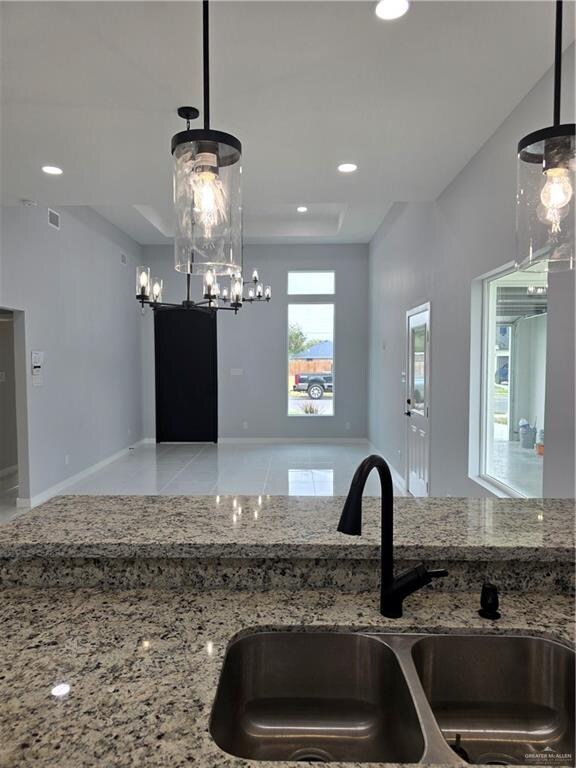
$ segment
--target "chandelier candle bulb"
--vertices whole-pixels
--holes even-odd
[[[256,292],[257,298],[261,299],[263,296],[263,286],[260,282],[257,286]]]
[[[203,282],[203,295],[205,299],[209,299],[213,296],[214,292],[214,283],[215,279],[214,274],[209,268],[204,275]]]
[[[150,293],[150,268],[145,266],[138,266],[137,269],[137,297],[143,297],[148,298]]]
[[[259,281],[259,274],[257,269],[254,269],[252,276],[252,280],[255,284],[256,283]]]
[[[250,300],[253,300],[255,295],[254,290],[253,288],[250,288],[248,292],[248,296]]]
[[[232,278],[231,287],[231,301],[236,308],[241,307],[242,301],[243,281],[241,275],[237,275]]]
[[[264,293],[266,301],[271,299],[271,286],[269,285],[268,284],[265,288],[265,292]]]
[[[162,298],[163,282],[160,278],[153,278],[152,283],[152,297],[154,302],[161,302]]]

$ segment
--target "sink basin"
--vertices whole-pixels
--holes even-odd
[[[415,643],[412,650],[413,659],[423,688],[442,733],[451,745],[459,735],[470,762],[484,764],[521,764],[574,765],[574,654],[562,645],[537,638],[485,636],[429,636]]]
[[[555,641],[519,636],[439,635],[337,632],[257,632],[232,642],[227,651],[212,712],[210,730],[214,740],[223,751],[242,758],[273,761],[330,762],[426,763],[459,766],[466,764],[574,766],[574,652]]]
[[[227,752],[240,757],[258,760],[289,760],[307,762],[351,761],[360,762],[418,762],[423,752],[424,740],[410,692],[396,656],[388,646],[366,635],[347,633],[301,633],[280,632],[249,635],[233,643],[227,653],[211,718],[211,734],[218,745]]]

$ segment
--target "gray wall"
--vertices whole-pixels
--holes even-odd
[[[365,438],[367,433],[368,309],[368,248],[364,245],[317,246],[313,245],[253,245],[244,248],[244,273],[249,276],[257,266],[264,282],[272,285],[274,299],[268,306],[245,306],[236,317],[231,313],[220,313],[218,318],[219,392],[219,435],[223,437],[246,438]],[[336,273],[335,322],[335,417],[287,417],[287,275],[288,269],[334,269]],[[181,301],[185,290],[185,279],[173,270],[172,247],[144,247],[144,263],[150,264],[153,272],[164,278],[165,299]],[[154,405],[153,323],[150,315],[143,319],[143,337],[145,433],[149,438],[155,435]],[[231,375],[231,369],[243,369],[243,376]],[[197,287],[199,278],[192,280]]]
[[[0,471],[17,465],[17,442],[16,419],[14,352],[14,337],[13,320],[11,316],[0,316],[0,371],[3,375],[0,385]]]
[[[487,492],[468,477],[468,454],[471,280],[515,259],[516,145],[522,135],[551,123],[552,79],[551,71],[533,89],[435,202],[394,206],[370,244],[370,438],[404,475],[405,447],[404,386],[400,377],[405,368],[405,312],[427,300],[431,301],[431,495],[484,496]],[[546,445],[544,464],[544,495],[574,496],[574,280],[550,280],[547,360]],[[563,122],[574,122],[574,45],[564,55],[564,83]],[[553,462],[565,469],[564,473],[550,469]]]
[[[140,261],[140,246],[89,208],[61,208],[61,227],[59,231],[47,226],[47,208],[15,206],[3,208],[0,306],[24,311],[20,338],[25,337],[24,371],[19,372],[27,400],[28,429],[27,446],[29,465],[28,487],[20,490],[21,497],[36,496],[56,484],[121,450],[142,437],[140,313],[135,301],[135,267]],[[31,387],[30,354],[33,349],[46,352],[44,387]],[[128,264],[121,264],[121,253],[126,253]]]
[[[575,430],[576,418],[575,395],[576,389],[575,380],[576,358],[575,352],[576,274],[559,273],[550,276],[548,295],[555,298],[548,303],[547,371],[546,392],[544,475],[544,491],[546,496],[553,496],[574,498],[576,494]]]

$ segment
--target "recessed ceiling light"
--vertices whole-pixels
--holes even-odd
[[[356,164],[352,163],[343,163],[338,166],[338,171],[342,173],[351,173],[356,171],[358,166]]]
[[[50,175],[61,175],[63,172],[63,170],[57,166],[53,166],[47,165],[42,167],[42,171],[47,174]]]
[[[408,10],[410,6],[409,0],[379,0],[376,6],[375,12],[378,18],[385,20],[394,20],[403,16]]]
[[[300,213],[306,213],[308,210],[307,206],[302,205],[297,207],[297,211]]]

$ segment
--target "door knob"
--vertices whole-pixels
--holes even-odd
[[[407,411],[405,411],[404,414],[405,415],[409,417],[411,416],[411,411],[409,410]]]

